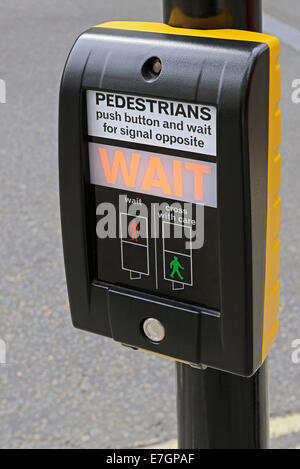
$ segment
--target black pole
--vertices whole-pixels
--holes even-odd
[[[177,396],[179,449],[268,449],[269,441],[268,382],[267,361],[252,378],[243,378],[219,371],[210,369],[202,370],[195,369],[188,365],[177,363]],[[222,29],[233,28],[261,32],[262,28],[262,9],[261,0],[164,0],[164,22],[172,26],[177,27],[200,29]]]
[[[262,7],[261,0],[164,0],[164,22],[172,26],[199,29],[221,29],[226,28],[241,29],[260,32],[262,28]]]
[[[243,378],[226,373],[210,369],[203,371],[194,369],[187,365],[177,364],[177,382],[178,430],[179,448],[184,449],[267,449],[269,440],[268,405],[268,367],[266,362],[259,371],[251,378]]]

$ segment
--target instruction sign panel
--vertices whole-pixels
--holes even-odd
[[[173,101],[155,98],[113,93],[100,91],[87,90],[88,136],[136,143],[145,145],[154,146],[213,156],[217,156],[217,107],[192,103]]]

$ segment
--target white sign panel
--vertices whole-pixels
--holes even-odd
[[[217,156],[217,111],[215,107],[211,106],[146,97],[88,90],[87,95],[88,136],[120,141],[132,142],[140,144],[190,152],[213,156]]]

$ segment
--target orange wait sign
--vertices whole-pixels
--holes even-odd
[[[91,184],[147,194],[160,197],[195,203],[200,203],[213,207],[217,207],[216,174],[216,163],[207,162],[141,151],[98,144],[90,143],[90,164]]]

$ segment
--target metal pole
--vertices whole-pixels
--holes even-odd
[[[243,378],[215,370],[209,369],[201,371],[184,364],[177,364],[177,395],[179,448],[184,449],[264,449],[268,447],[269,434],[268,411],[268,367],[266,362],[259,371],[251,378]]]
[[[184,449],[264,449],[268,447],[269,441],[268,382],[268,367],[266,362],[252,378],[243,378],[219,371],[210,369],[202,371],[181,363],[177,363],[177,395],[179,448]],[[164,0],[164,22],[172,26],[199,29],[221,29],[233,28],[260,32],[262,28],[262,9],[261,0]]]
[[[261,0],[164,0],[164,22],[172,26],[199,29],[221,29],[225,28],[241,29],[260,32],[262,28],[262,7]]]

